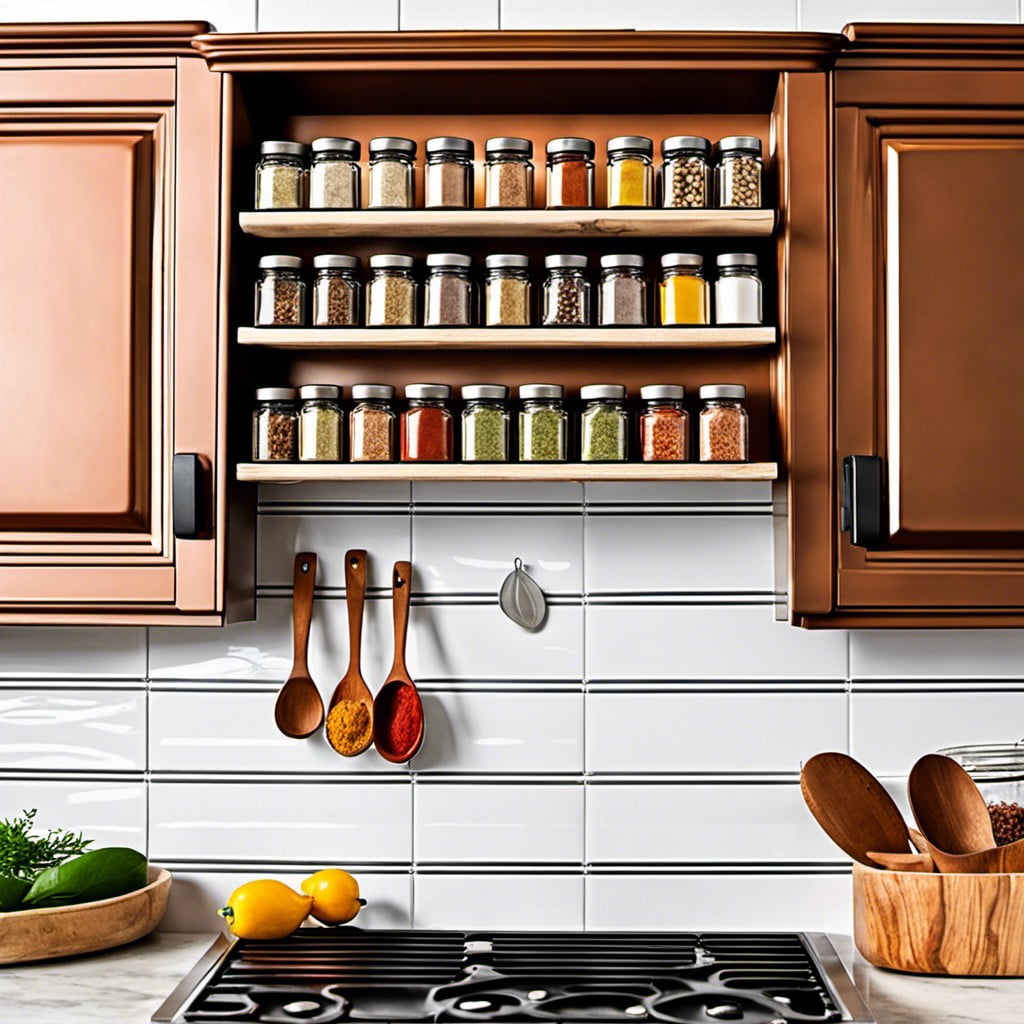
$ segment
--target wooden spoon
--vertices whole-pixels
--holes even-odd
[[[996,848],[990,815],[985,800],[973,779],[954,759],[938,754],[927,754],[920,758],[913,767],[908,778],[908,795],[915,822],[930,845],[948,854],[963,855]]]
[[[373,708],[372,695],[361,674],[361,640],[366,582],[366,550],[349,550],[345,556],[346,600],[348,617],[350,658],[346,672],[337,685],[330,699],[328,712],[343,700],[364,704],[372,724]],[[365,741],[357,746],[336,745],[328,734],[328,740],[336,751],[344,756],[356,756],[364,752],[372,742],[372,728],[366,728]]]
[[[889,870],[908,872],[925,872],[930,873],[936,870],[934,861],[930,853],[885,853],[870,851],[866,855],[877,864]]]
[[[410,593],[412,581],[412,567],[410,562],[395,562],[393,573],[394,636],[394,659],[385,684],[374,699],[373,738],[378,751],[383,758],[393,763],[404,763],[410,760],[420,748],[423,740],[423,710],[418,691],[408,672],[405,661],[405,650],[408,625]],[[395,720],[400,704],[405,715],[413,716],[419,725],[403,743],[396,744],[393,737]]]
[[[801,774],[801,790],[811,812],[827,834],[849,856],[863,864],[875,866],[869,851],[888,853],[909,853],[909,837],[907,827],[899,810],[880,782],[855,760],[843,753],[825,752],[814,756],[804,764]]]
[[[1019,840],[1001,847],[995,847],[967,854],[949,854],[929,843],[927,839],[915,830],[910,830],[913,842],[930,853],[938,870],[943,873],[983,874],[988,873],[1017,873],[1024,872],[1024,840]]]
[[[312,614],[317,558],[315,553],[299,553],[295,559],[293,586],[293,638],[294,650],[292,671],[278,695],[275,707],[275,722],[282,733],[293,738],[307,738],[319,730],[324,722],[324,708],[320,693],[310,677],[307,663],[308,643]]]

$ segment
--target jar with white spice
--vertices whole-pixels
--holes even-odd
[[[322,137],[313,140],[310,147],[312,155],[309,178],[309,207],[317,209],[358,209],[360,205],[360,174],[359,163],[361,148],[359,141],[341,137]]]
[[[472,287],[469,275],[472,260],[468,255],[452,253],[435,253],[427,256],[428,277],[426,282],[425,313],[424,322],[426,326],[469,326],[472,322]]]
[[[369,142],[368,197],[367,207],[374,209],[412,209],[414,202],[414,164],[417,148],[415,141],[400,137],[377,137]]]
[[[599,293],[599,322],[602,326],[619,325],[641,326],[647,324],[647,287],[643,272],[644,258],[637,254],[615,254],[602,256],[600,262],[602,269]]]
[[[730,253],[717,255],[718,276],[714,286],[715,320],[716,324],[763,324],[762,303],[762,285],[758,272],[758,260],[756,255],[751,253]]]

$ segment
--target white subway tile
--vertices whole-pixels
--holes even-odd
[[[373,31],[397,30],[398,26],[398,0],[373,0],[372,4],[361,0],[259,0],[258,28],[262,31]]]
[[[846,750],[846,694],[839,692],[782,693],[588,693],[586,704],[586,767],[589,772],[799,772],[801,762],[821,750]]]
[[[979,0],[968,7],[960,0],[847,0],[839,5],[831,0],[799,0],[800,29],[807,30],[838,32],[847,24],[852,22],[897,21],[1007,22],[1016,23],[1018,19],[1017,0]]]
[[[956,678],[973,679],[1024,679],[1024,629],[938,630],[920,629],[916,630],[853,630],[850,634],[850,679],[896,679],[915,678],[931,680]]]
[[[633,0],[628,6],[616,0],[560,0],[556,4],[546,0],[502,0],[502,29],[509,29],[707,29],[711,28],[792,30],[796,28],[795,11],[792,0],[736,0],[729,4],[666,3],[662,0]]]
[[[550,503],[581,505],[583,500],[583,485],[572,483],[530,483],[508,482],[483,483],[416,482],[411,486],[414,504],[439,505],[525,505],[530,507]]]
[[[669,505],[680,504],[689,505],[770,504],[772,500],[772,486],[770,482],[753,481],[731,482],[699,481],[679,482],[595,482],[584,485],[587,504],[617,505],[658,504]]]
[[[143,771],[146,766],[146,694],[141,690],[98,689],[10,689],[0,687],[0,770],[131,771]]]
[[[499,0],[401,0],[400,23],[401,30],[448,30],[499,29]]]
[[[103,628],[52,626],[0,626],[0,678],[59,678],[63,679],[90,678],[144,678],[146,674],[146,632],[144,628]]]
[[[583,855],[583,786],[579,784],[503,784],[469,785],[420,783],[415,788],[415,823],[414,850],[416,863],[526,863],[581,862]]]
[[[202,20],[210,22],[217,32],[249,32],[255,29],[255,0],[90,0],[87,5],[80,0],[31,0],[30,4],[22,0],[0,0],[0,22],[37,21],[41,22]]]
[[[442,875],[418,874],[415,880],[414,927],[446,929],[490,929],[577,930],[583,928],[583,879],[581,874],[491,874],[459,873]]]

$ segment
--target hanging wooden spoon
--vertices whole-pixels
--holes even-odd
[[[308,643],[312,614],[317,562],[316,553],[299,553],[295,559],[293,586],[293,664],[291,673],[278,695],[275,707],[275,722],[282,733],[293,738],[307,738],[319,730],[324,720],[324,708],[320,693],[310,677],[307,663]]]
[[[326,732],[329,744],[342,756],[355,756],[364,752],[372,744],[373,697],[361,674],[361,640],[366,582],[366,550],[349,550],[345,556],[346,599],[349,633],[349,662],[347,670],[337,685],[329,701]]]
[[[948,854],[962,855],[996,848],[990,815],[984,798],[971,776],[954,759],[938,754],[926,754],[915,763],[908,778],[908,795],[915,822],[929,844]]]

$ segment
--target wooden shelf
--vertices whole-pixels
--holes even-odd
[[[324,211],[320,210],[268,210],[240,212],[240,227],[248,234],[270,238],[294,238],[374,236],[405,237],[613,237],[632,236],[657,237],[770,237],[775,227],[775,211],[758,209],[698,210],[596,210],[574,211],[546,210],[473,210]]]
[[[772,327],[579,327],[507,327],[414,328],[246,327],[238,329],[239,344],[298,349],[356,349],[384,351],[402,349],[443,350],[466,349],[525,349],[594,348],[628,349],[632,348],[731,349],[767,347],[776,344],[776,329]]]
[[[772,481],[778,477],[778,465],[772,462],[736,464],[683,463],[667,464],[637,463],[538,463],[478,464],[456,463],[240,463],[237,468],[237,478],[241,481],[270,483],[298,483],[310,481],[365,482],[393,481],[398,482],[446,481],[453,482],[581,482],[614,481],[648,482],[695,481]]]

